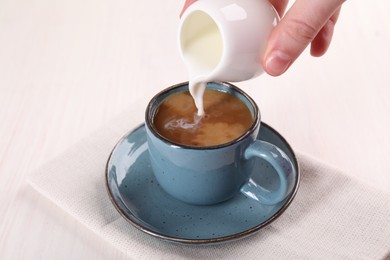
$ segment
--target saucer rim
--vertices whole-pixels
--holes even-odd
[[[223,237],[200,239],[194,239],[174,237],[151,230],[137,223],[130,218],[117,203],[110,188],[109,181],[109,171],[108,166],[111,160],[113,154],[116,149],[122,142],[125,139],[134,132],[145,126],[145,123],[142,123],[125,134],[117,141],[110,153],[105,166],[105,186],[111,202],[119,213],[125,220],[136,228],[154,237],[167,241],[182,244],[191,244],[195,245],[200,244],[213,244],[231,241],[246,237],[257,232],[258,231],[271,223],[283,214],[286,209],[288,208],[295,197],[299,188],[300,182],[300,167],[294,151],[285,138],[271,126],[261,121],[260,123],[260,127],[266,127],[279,137],[282,141],[292,153],[292,158],[296,166],[296,179],[295,184],[291,193],[280,209],[277,211],[269,218],[263,222],[253,227],[241,232]]]

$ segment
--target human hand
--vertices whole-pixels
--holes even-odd
[[[287,12],[283,17],[283,15],[287,7],[288,0],[269,0],[282,18],[277,26],[273,30],[268,40],[266,50],[262,60],[262,63],[265,71],[272,76],[278,76],[284,73],[306,48],[310,43],[311,47],[311,56],[318,57],[326,53],[331,41],[333,35],[334,27],[337,21],[340,11],[341,6],[346,0],[297,0]],[[187,7],[197,0],[186,0],[181,14],[185,11]]]
[[[331,42],[335,25],[339,15],[341,6],[345,0],[297,0],[287,12],[283,17],[283,15],[289,0],[269,0],[274,6],[282,18],[279,23],[272,31],[267,43],[267,47],[262,62],[264,68],[267,73],[273,76],[278,76],[284,73],[306,48],[310,44],[310,52],[312,56],[319,57],[325,54]]]

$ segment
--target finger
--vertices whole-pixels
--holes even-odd
[[[188,7],[189,6],[197,0],[186,0],[182,10],[180,14],[180,18],[182,16],[185,11]]]
[[[270,3],[274,6],[278,13],[281,18],[283,16],[286,9],[287,5],[289,1],[290,0],[269,0]]]
[[[319,57],[326,53],[327,49],[329,48],[332,38],[335,24],[336,24],[340,11],[340,7],[336,12],[328,21],[319,32],[311,43],[311,49],[310,51],[311,55],[315,57]]]
[[[346,0],[297,0],[272,32],[268,40],[267,48],[263,60],[263,64],[265,71],[271,75],[276,76],[280,75],[286,71],[287,69],[312,41],[321,29],[341,5]]]

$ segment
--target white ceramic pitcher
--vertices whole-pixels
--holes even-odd
[[[190,74],[190,79],[207,82],[214,81],[228,81],[235,82],[247,80],[255,77],[259,75],[264,71],[261,62],[262,57],[266,47],[266,43],[270,33],[279,21],[279,17],[273,6],[266,0],[198,0],[188,7],[181,17],[178,36],[180,52]]]

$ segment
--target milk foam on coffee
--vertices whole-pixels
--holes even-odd
[[[221,34],[215,22],[207,15],[202,12],[195,12],[186,22],[183,28],[182,39],[182,47],[183,53],[189,73],[189,89],[198,110],[197,114],[202,117],[205,113],[203,103],[203,95],[208,82],[213,81],[211,74],[213,70],[217,67],[221,59],[223,50],[223,43]]]

